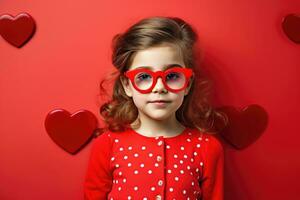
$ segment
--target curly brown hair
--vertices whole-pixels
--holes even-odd
[[[198,36],[193,27],[183,20],[177,17],[172,17],[154,16],[142,19],[127,29],[124,33],[120,33],[114,36],[112,42],[112,63],[117,70],[104,78],[100,84],[100,94],[108,94],[103,84],[107,81],[114,81],[112,94],[109,100],[100,106],[100,113],[107,126],[101,129],[101,133],[105,130],[116,131],[122,131],[132,123],[136,121],[140,124],[138,117],[138,111],[131,97],[127,96],[122,86],[121,79],[127,78],[122,74],[128,70],[136,53],[141,50],[160,45],[165,43],[175,45],[181,54],[186,67],[193,69],[194,75],[189,93],[185,97],[182,104],[176,112],[176,119],[186,127],[195,128],[207,132],[215,132],[214,123],[216,117],[221,117],[225,122],[226,118],[223,113],[217,111],[210,103],[209,99],[212,82],[203,75],[200,68],[195,66],[201,65],[202,57],[201,48],[196,48],[196,43],[198,40]]]

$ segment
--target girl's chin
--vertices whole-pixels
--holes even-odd
[[[155,120],[160,121],[168,119],[171,115],[170,114],[165,112],[164,113],[160,112],[162,113],[155,113],[156,111],[151,112],[153,113],[148,113],[148,115],[151,119]]]

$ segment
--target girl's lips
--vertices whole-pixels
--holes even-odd
[[[150,102],[150,103],[158,107],[164,107],[169,103],[171,102],[168,101],[154,101]]]
[[[160,100],[157,100],[153,101],[148,102],[150,103],[169,103],[171,101]]]

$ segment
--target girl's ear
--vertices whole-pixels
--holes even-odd
[[[132,97],[132,91],[129,81],[130,83],[129,79],[128,79],[124,77],[120,77],[120,80],[124,90],[127,96]]]

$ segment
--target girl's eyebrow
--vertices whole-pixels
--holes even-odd
[[[169,69],[170,68],[176,66],[183,68],[180,64],[177,64],[173,63],[175,64],[170,64],[164,65],[163,70]],[[150,66],[140,66],[134,69],[138,69],[141,68],[148,69],[152,70],[154,69]]]

